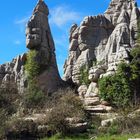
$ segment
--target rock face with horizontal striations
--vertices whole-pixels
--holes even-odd
[[[122,61],[129,63],[129,53],[132,48],[135,47],[136,43],[138,27],[137,28],[138,22],[139,17],[140,19],[140,12],[138,8],[135,0],[112,0],[108,8],[103,15],[93,16],[86,16],[79,26],[75,24],[71,26],[70,32],[69,43],[70,41],[69,49],[69,53],[68,57],[65,62],[64,67],[64,74],[63,79],[66,81],[71,81],[79,87],[78,90],[79,95],[83,100],[88,111],[94,112],[98,112],[111,111],[112,107],[106,106],[105,101],[101,101],[98,97],[99,97],[98,83],[98,79],[101,77],[114,74],[117,68],[117,65]],[[86,85],[80,81],[82,76],[81,70],[83,67],[88,68],[88,78],[91,84]]]
[[[39,1],[33,12],[33,14],[30,19],[27,25],[26,32],[26,45],[29,50],[35,50],[37,51],[36,62],[41,66],[39,67],[43,69],[43,73],[42,71],[37,78],[38,80],[38,84],[41,89],[46,92],[52,92],[56,90],[58,88],[60,88],[63,83],[59,75],[59,74],[56,61],[55,51],[55,47],[53,39],[51,33],[50,27],[48,22],[48,18],[49,12],[47,5],[44,2],[44,1],[39,0]]]

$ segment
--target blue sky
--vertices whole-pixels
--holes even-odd
[[[67,57],[68,53],[69,41],[68,43],[69,34],[69,30],[71,26],[73,23],[77,23],[79,25],[85,16],[90,15],[95,15],[103,13],[107,8],[110,2],[110,0],[77,0],[44,0],[48,6],[50,11],[49,20],[53,37],[55,42],[57,61],[59,69],[61,76],[63,73],[63,66],[64,62]],[[1,18],[0,25],[0,64],[10,61],[15,57],[18,55],[23,53],[27,51],[25,43],[25,27],[26,23],[31,15],[34,8],[37,2],[37,0],[1,0],[0,9],[0,20]],[[140,6],[140,0],[137,0],[137,1]]]

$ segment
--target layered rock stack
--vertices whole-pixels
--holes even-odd
[[[98,66],[90,68],[89,73],[89,77],[87,78],[91,81],[90,82],[89,86],[82,84],[84,85],[79,86],[78,91],[80,98],[82,99],[85,106],[85,108],[88,112],[92,114],[97,113],[103,113],[112,112],[113,110],[113,109],[108,102],[105,101],[100,99],[99,95],[98,82],[99,79],[101,75],[105,74],[107,69],[106,65],[102,65]]]
[[[97,110],[112,110],[108,107],[108,103],[99,99],[98,83],[98,79],[103,76],[114,74],[117,68],[117,66],[120,62],[124,61],[129,64],[129,53],[132,48],[136,46],[138,20],[140,16],[140,12],[135,1],[136,0],[111,0],[109,7],[106,12],[102,15],[94,16],[89,16],[84,18],[79,27],[76,24],[72,25],[70,32],[70,39],[69,55],[65,63],[64,68],[64,81],[71,81],[76,84],[79,88],[78,90],[79,94],[83,99],[86,105],[89,110],[94,110],[98,112]],[[89,79],[91,82],[89,86],[81,85],[80,80],[81,74],[80,70],[84,65],[90,69],[89,74]]]

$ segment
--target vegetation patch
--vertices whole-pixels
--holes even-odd
[[[119,65],[117,73],[114,75],[108,76],[100,79],[99,82],[100,97],[105,100],[109,102],[113,105],[117,107],[126,107],[130,102],[132,98],[132,94],[131,81],[129,73],[130,69],[129,70],[129,65],[123,63]]]
[[[67,94],[60,93],[61,95],[59,97],[55,98],[54,97],[55,103],[51,108],[51,111],[49,112],[47,117],[46,120],[47,125],[49,126],[53,133],[59,133],[63,135],[69,134],[67,133],[70,132],[71,127],[70,127],[68,118],[75,118],[86,119],[84,118],[85,116],[83,106],[83,104],[77,95],[76,96],[72,90],[65,90],[64,93],[66,93]],[[62,90],[56,93],[60,94],[58,93],[63,91]],[[52,102],[54,103],[54,101]]]
[[[133,103],[137,104],[139,102],[140,96],[139,91],[140,93],[140,87],[139,89],[140,81],[140,48],[139,46],[135,48],[130,52],[131,58],[132,58],[130,63],[128,64],[124,62],[120,63],[118,66],[118,68],[116,74],[107,77],[101,78],[99,81],[99,83],[100,97],[109,102],[117,107],[125,107]]]
[[[25,65],[25,72],[27,73],[28,81],[28,87],[26,95],[24,97],[24,103],[27,108],[34,108],[43,107],[43,106],[45,102],[46,97],[45,95],[38,86],[37,83],[37,77],[40,73],[40,68],[41,70],[39,63],[38,65],[36,58],[37,60],[37,51],[35,50],[30,50],[28,53],[27,57],[27,61]]]
[[[89,85],[90,84],[90,80],[88,78],[89,74],[89,70],[88,66],[85,65],[81,67],[80,70],[80,75],[79,80],[80,78],[80,84],[83,85],[81,84]]]
[[[39,67],[39,63],[38,65],[36,58],[37,60],[36,56],[37,58],[37,51],[35,50],[30,50],[27,55],[27,61],[25,65],[25,70],[28,76],[29,81],[30,80],[33,80],[39,73],[40,65]]]
[[[0,89],[0,125],[1,123],[0,132],[0,139],[4,139],[5,133],[6,124],[10,117],[15,113],[16,113],[18,108],[19,104],[20,97],[17,91],[17,89],[9,86],[10,87],[4,87],[6,88],[2,87]]]

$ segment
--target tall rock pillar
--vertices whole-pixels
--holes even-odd
[[[38,85],[43,91],[48,92],[52,92],[59,88],[63,83],[63,82],[60,77],[56,61],[55,51],[55,47],[51,32],[50,27],[48,22],[48,18],[49,12],[47,5],[45,4],[43,0],[39,0],[36,7],[35,8],[31,17],[27,24],[26,33],[26,45],[29,50],[36,50],[37,52],[36,60],[35,61],[39,64],[41,69],[43,69],[43,72],[37,77]]]

